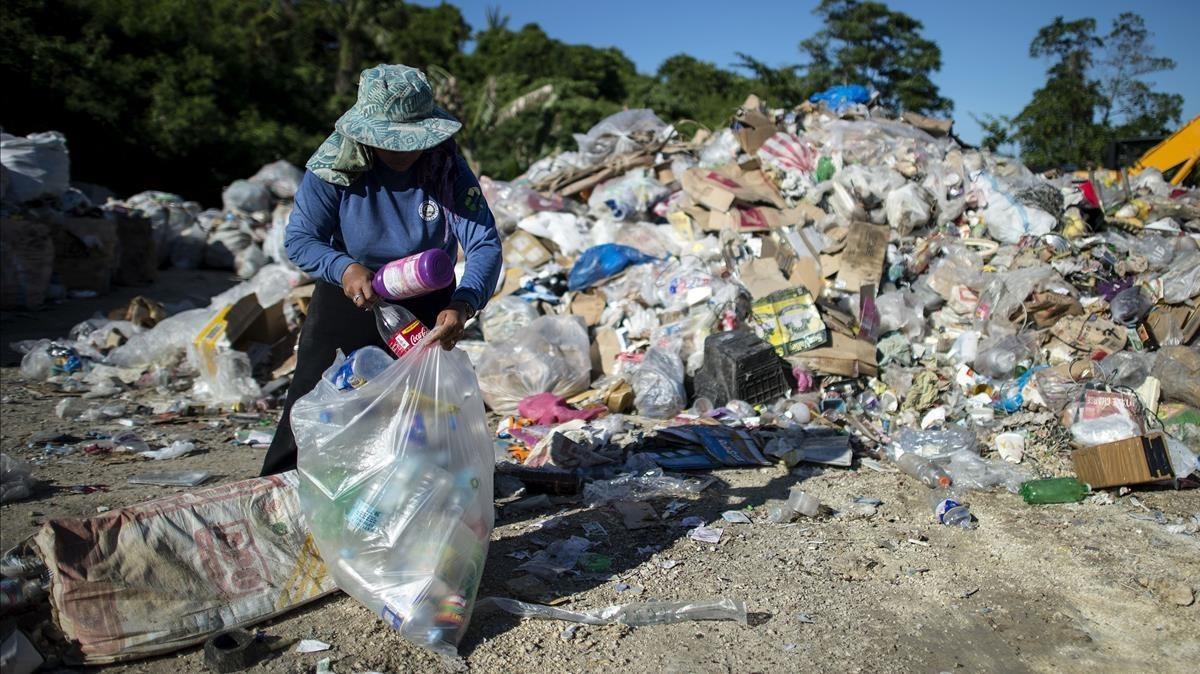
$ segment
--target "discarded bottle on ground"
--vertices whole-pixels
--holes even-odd
[[[428,333],[428,329],[410,312],[401,306],[380,301],[375,303],[373,307],[379,332],[392,352],[399,358],[404,356]]]
[[[1051,478],[1027,481],[1020,486],[1019,493],[1027,504],[1047,504],[1080,502],[1090,491],[1089,486],[1072,477],[1064,477],[1062,478]]]
[[[972,528],[972,517],[969,510],[969,506],[960,502],[957,495],[953,492],[942,487],[930,493],[930,502],[933,508],[934,516],[938,523],[948,526],[959,526],[965,528]]]
[[[385,299],[400,300],[423,295],[448,286],[454,279],[454,265],[448,254],[440,249],[432,249],[387,263],[372,277],[372,287],[376,294]]]
[[[909,451],[895,458],[894,462],[902,472],[919,480],[930,488],[944,488],[950,486],[951,479],[944,469],[933,462]]]

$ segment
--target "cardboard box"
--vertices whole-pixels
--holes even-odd
[[[587,327],[592,327],[599,323],[602,314],[607,305],[603,296],[598,292],[589,292],[587,293],[576,293],[572,294],[568,305],[570,314],[582,316]]]
[[[1071,454],[1077,478],[1094,489],[1125,485],[1133,485],[1172,479],[1174,475],[1169,459],[1169,453],[1161,434],[1136,437],[1077,450]]]
[[[218,362],[216,356],[221,350],[232,348],[262,315],[264,310],[259,303],[256,294],[250,294],[233,304],[225,306],[206,324],[193,340],[193,345],[202,374],[217,375]]]
[[[744,152],[753,157],[760,147],[777,131],[773,119],[764,112],[760,99],[752,93],[737,111],[733,126],[734,134]]]
[[[522,268],[532,270],[551,260],[552,256],[549,250],[534,236],[523,230],[517,230],[503,240],[503,255],[505,263],[509,268]]]
[[[861,222],[854,222],[850,227],[844,250],[839,256],[840,267],[834,287],[848,292],[857,293],[865,284],[877,288],[882,276],[890,229],[885,225],[877,225]]]
[[[752,320],[755,331],[762,339],[772,345],[780,356],[787,356],[808,350],[827,342],[827,330],[811,294],[804,288],[787,288],[756,299],[752,306]]]

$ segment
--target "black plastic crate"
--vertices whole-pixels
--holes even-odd
[[[697,374],[695,380],[695,395],[708,398],[717,406],[733,399],[743,400],[752,404],[769,403],[787,395],[789,388],[784,369],[784,363],[772,346],[751,332],[741,330],[714,334],[706,337],[704,366]]]

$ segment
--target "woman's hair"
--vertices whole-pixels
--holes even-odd
[[[453,224],[451,217],[462,218],[456,213],[457,207],[455,200],[455,186],[460,177],[459,170],[458,147],[453,139],[447,139],[440,144],[424,152],[421,158],[418,176],[422,187],[436,198],[442,208],[447,225]]]

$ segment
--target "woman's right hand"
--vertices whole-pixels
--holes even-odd
[[[342,285],[344,293],[355,305],[361,309],[368,310],[377,299],[372,287],[373,272],[361,264],[353,263],[344,271],[342,279]]]

